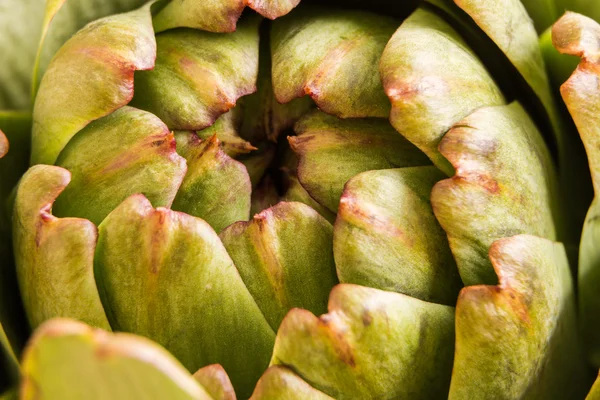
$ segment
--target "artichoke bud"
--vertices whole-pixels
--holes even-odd
[[[153,2],[137,10],[94,21],[71,38],[56,55],[42,79],[34,108],[32,163],[36,164],[23,176],[16,193],[13,228],[19,282],[30,324],[34,327],[53,317],[70,317],[100,328],[142,334],[168,349],[196,379],[188,389],[190,374],[164,390],[196,390],[196,397],[234,398],[232,386],[240,397],[265,398],[507,398],[569,396],[580,391],[583,366],[577,340],[571,275],[561,240],[566,240],[558,166],[563,142],[534,30],[519,0],[502,2],[506,12],[491,13],[498,1],[424,1],[404,20],[363,11],[300,5],[298,0],[196,1]],[[520,90],[507,93],[470,37],[485,36],[514,74]],[[83,337],[99,336],[77,325],[68,335],[76,347]],[[506,36],[515,20],[526,24],[513,39]],[[94,353],[94,340],[86,343],[90,363],[102,363]],[[547,143],[559,144],[556,160]],[[240,17],[246,5],[273,23],[248,10]]]

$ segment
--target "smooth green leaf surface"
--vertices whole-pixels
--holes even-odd
[[[81,323],[65,319],[54,319],[42,325],[32,338],[25,353],[23,361],[23,380],[21,386],[21,399],[27,400],[86,399],[126,400],[135,399],[161,400],[165,399],[180,400],[208,400],[212,398],[192,377],[175,358],[159,346],[147,339],[124,333],[113,334],[97,329],[93,329]]]
[[[380,71],[385,91],[393,105],[390,120],[394,128],[429,156],[436,166],[451,177],[453,169],[438,151],[439,142],[452,125],[482,106],[501,105],[505,103],[502,93],[479,59],[452,27],[439,16],[428,10],[420,8],[404,21],[388,43],[381,58]]]
[[[229,225],[240,220],[246,220],[250,217],[251,194],[252,190],[250,178],[243,164],[230,158],[220,147],[220,143],[216,136],[201,141],[195,133],[180,133],[176,135],[178,153],[185,157],[188,163],[188,171],[173,203],[172,209],[183,212],[201,218],[210,224],[217,233]]]
[[[526,233],[555,240],[558,230],[555,219],[558,215],[558,191],[555,168],[542,137],[519,103],[514,102],[507,106],[486,107],[479,109],[458,123],[445,135],[440,144],[440,153],[450,162],[457,173],[451,178],[437,183],[432,191],[431,200],[436,217],[446,232],[462,279],[465,285],[496,283],[496,276],[487,257],[489,247],[495,240],[522,233]]]
[[[332,400],[331,397],[313,388],[300,377],[289,369],[281,366],[276,365],[267,369],[259,381],[250,400],[295,400],[300,399],[323,400]]]
[[[384,290],[394,291],[427,301],[450,305],[454,305],[462,284],[445,234],[434,216],[429,197],[434,184],[445,177],[443,173],[432,166],[428,166],[364,172],[350,179],[345,186],[334,228],[334,255],[340,282],[352,283]]]
[[[313,112],[298,122],[294,128],[298,136],[292,136],[288,138],[292,148],[299,158],[298,177],[303,186],[315,200],[335,213],[345,184],[352,176],[370,170],[425,165],[431,164],[426,156],[402,136],[396,132],[387,120],[374,118],[366,119],[339,119],[321,112]]]
[[[179,27],[188,27],[213,32],[232,32],[236,30],[236,24],[244,8],[248,6],[269,19],[274,19],[286,14],[299,4],[300,0],[180,0],[169,2],[154,18],[154,27],[156,32]]]
[[[95,272],[100,294],[113,329],[144,335],[164,346],[191,371],[210,364],[220,363],[228,373],[234,386],[242,398],[249,396],[261,373],[267,366],[275,334],[250,294],[216,233],[207,223],[196,217],[162,208],[154,209],[143,195],[134,195],[126,200],[110,214],[99,227],[99,236],[95,259]]]
[[[454,308],[426,302],[400,294],[349,284],[339,284],[331,292],[327,314],[317,317],[305,310],[293,309],[285,318],[277,334],[271,365],[282,365],[294,371],[313,387],[336,399],[379,398],[431,399],[445,397],[449,387],[454,347]]]
[[[594,188],[595,197],[586,217],[579,249],[579,303],[584,335],[588,352],[587,357],[597,369],[600,365],[600,341],[597,336],[600,326],[600,301],[597,296],[600,283],[600,207],[598,197],[600,189],[600,116],[600,25],[591,19],[578,14],[567,13],[552,27],[552,39],[555,46],[561,53],[581,57],[581,62],[573,74],[560,88],[563,99],[576,125],[586,150]]]
[[[35,63],[32,75],[32,91],[34,98],[40,81],[53,57],[67,40],[88,23],[104,17],[133,10],[148,2],[148,0],[120,0],[116,1],[96,0],[46,0],[44,19],[37,22],[43,33],[35,38],[39,41]],[[30,4],[28,12],[31,13],[44,8],[43,1],[38,0],[34,7],[35,1],[28,0]]]
[[[155,207],[170,207],[186,173],[186,161],[176,153],[174,136],[162,121],[150,113],[126,106],[89,124],[72,138],[58,158],[55,164],[68,170],[72,176],[71,182],[54,204],[54,215],[86,218],[98,225],[111,211],[132,194],[143,193]]]
[[[30,89],[31,85],[31,76],[36,54],[36,50],[42,29],[42,23],[44,16],[44,0],[5,0],[0,3],[0,50],[2,64],[0,71],[0,110],[10,109],[15,110],[24,110],[31,107]]]
[[[190,130],[199,130],[211,126],[219,116],[234,107],[238,98],[256,91],[256,81],[258,69],[259,37],[258,33],[259,17],[249,17],[239,23],[236,32],[227,34],[219,34],[190,29],[178,29],[159,34],[156,38],[158,49],[155,68],[149,71],[135,73],[135,96],[131,104],[152,112],[162,119],[171,129]]]
[[[41,165],[30,168],[21,180],[17,189],[13,217],[13,235],[15,259],[20,290],[30,325],[36,327],[48,319],[55,317],[65,317],[74,318],[104,329],[111,329],[100,300],[93,273],[93,260],[97,237],[97,229],[90,221],[76,218],[57,218],[51,214],[52,203],[68,184],[71,176],[67,170],[58,167]]]
[[[255,299],[272,328],[275,332],[288,311],[294,307],[304,308],[318,314],[326,312],[327,300],[330,290],[337,282],[332,248],[333,244],[333,229],[330,223],[305,204],[282,202],[256,215],[250,222],[239,222],[227,228],[220,236],[248,289]]]
[[[285,103],[308,94],[319,108],[326,112],[343,118],[354,117],[389,117],[390,106],[383,90],[377,68],[383,49],[400,22],[388,17],[364,12],[333,9],[301,7],[284,17],[273,22],[271,33],[272,69],[273,88],[276,99],[281,103]]]
[[[59,50],[42,79],[36,99],[33,118],[32,163],[54,163],[61,151],[75,134],[93,120],[104,116],[128,103],[133,95],[133,76],[135,70],[153,68],[156,54],[156,44],[151,24],[149,5],[141,9],[96,20],[77,33]]]
[[[585,363],[582,356],[577,327],[573,281],[563,245],[525,234],[495,241],[490,250],[490,258],[500,281],[498,286],[473,286],[462,289],[456,308],[456,349],[450,395],[449,399],[579,399],[586,390]]]

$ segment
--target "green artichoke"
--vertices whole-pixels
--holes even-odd
[[[8,337],[1,341],[14,367],[21,369],[21,398],[67,398],[282,399],[460,399],[583,398],[591,385],[578,327],[573,273],[586,203],[586,170],[574,158],[580,144],[569,132],[554,97],[534,27],[523,4],[517,0],[426,0],[393,5],[383,1],[355,5],[293,0],[152,1],[132,11],[133,1],[110,8],[69,38],[49,61],[52,22],[70,2],[48,1],[32,76],[31,165],[8,200],[16,279],[29,327],[36,330],[17,367],[20,345]],[[597,131],[597,88],[592,84],[562,91],[576,96],[565,100],[582,135],[594,174],[594,146],[585,140]],[[577,41],[570,14],[556,26],[558,50],[580,55],[598,83],[597,47],[591,39]],[[594,211],[589,212],[581,245],[580,295],[586,297],[582,275],[594,244]],[[587,20],[580,37],[600,38],[599,28]]]

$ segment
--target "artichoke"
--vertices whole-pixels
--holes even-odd
[[[29,327],[37,329],[22,357],[22,398],[146,398],[363,399],[459,399],[582,398],[589,388],[588,371],[577,325],[573,276],[585,197],[585,170],[574,159],[580,142],[569,134],[554,97],[534,26],[519,0],[430,0],[391,5],[383,1],[355,5],[292,0],[204,1],[153,1],[134,10],[95,19],[69,38],[48,62],[39,49],[32,80],[31,164],[9,200],[16,277]],[[593,137],[598,124],[591,112],[598,102],[593,83],[564,91],[576,96],[566,101],[587,146],[594,175]],[[573,23],[558,24],[559,50],[583,55],[592,79],[598,80],[596,30],[587,21],[578,45]],[[594,244],[594,210],[585,222],[580,264],[597,258],[583,256]],[[65,2],[47,2],[41,42],[55,17]],[[15,358],[19,346],[4,339],[4,350]]]

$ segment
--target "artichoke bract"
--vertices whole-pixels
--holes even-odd
[[[564,244],[575,245],[562,183],[568,138],[563,133],[533,26],[520,0],[432,0],[389,6],[355,7],[285,1],[153,1],[136,10],[99,19],[77,32],[57,52],[40,80],[33,111],[31,167],[20,180],[14,196],[12,230],[19,287],[31,328],[42,325],[25,354],[22,390],[27,398],[64,398],[90,395],[123,373],[156,389],[112,387],[108,398],[234,398],[278,398],[468,399],[577,398],[586,391],[585,363],[578,337],[573,283]],[[94,330],[78,323],[53,317],[76,319],[97,328],[143,335],[167,349],[177,361],[146,340]],[[52,371],[52,361],[64,353],[60,369]],[[102,357],[108,352],[117,355],[113,367]],[[77,386],[57,383],[65,379],[77,380]]]

